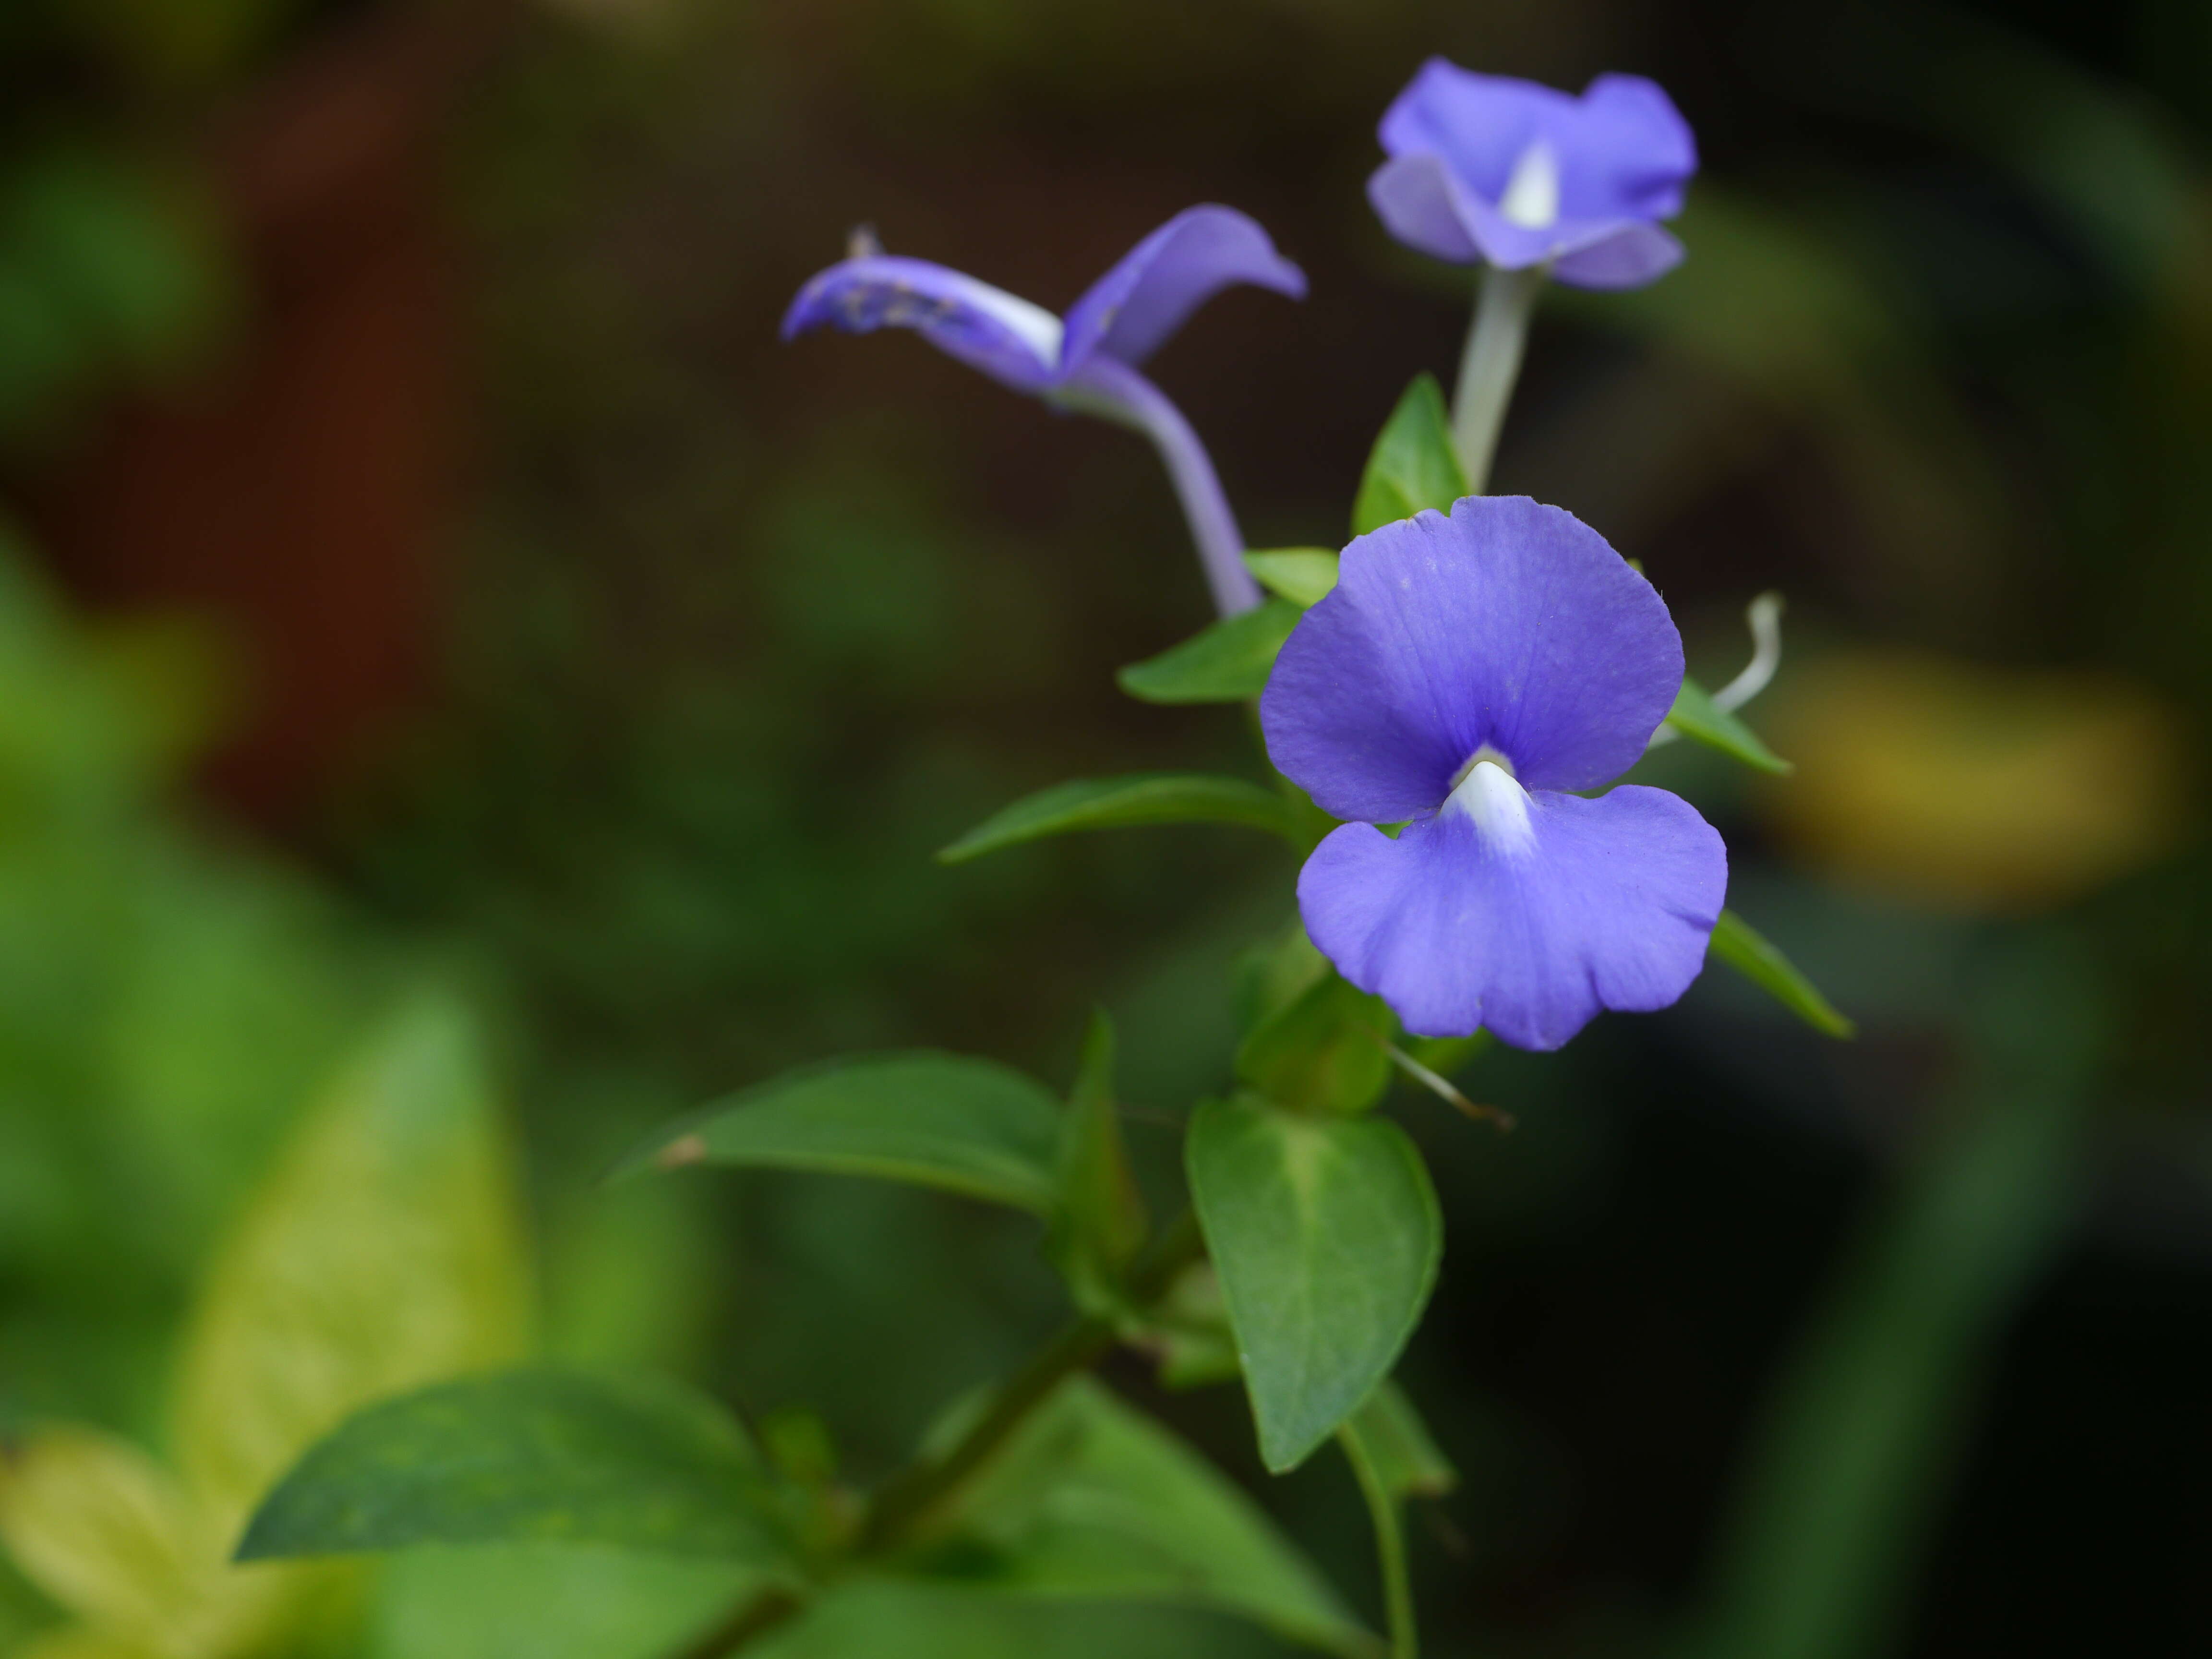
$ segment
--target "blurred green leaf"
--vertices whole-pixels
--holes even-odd
[[[1237,1020],[1241,1029],[1248,1033],[1269,1017],[1288,1006],[1326,975],[1334,972],[1327,958],[1312,945],[1300,921],[1293,919],[1273,940],[1255,945],[1242,953],[1237,962],[1235,988]]]
[[[1042,1084],[994,1061],[926,1051],[839,1060],[796,1070],[720,1102],[662,1131],[622,1165],[617,1173],[701,1163],[810,1170],[912,1182],[1048,1215],[1055,1201],[1062,1104]]]
[[[1243,1359],[1264,1462],[1278,1474],[1296,1467],[1365,1401],[1395,1363],[1431,1291],[1442,1249],[1442,1216],[1419,1154],[1397,1126],[1378,1117],[1310,1117],[1242,1099],[1206,1102],[1194,1116],[1185,1147],[1190,1186]]]
[[[1415,378],[1389,416],[1371,452],[1356,500],[1351,526],[1355,537],[1408,517],[1426,507],[1446,512],[1471,489],[1451,441],[1449,419],[1442,390],[1434,376],[1425,372]]]
[[[763,1579],[759,1571],[733,1560],[655,1554],[603,1546],[539,1545],[418,1546],[381,1562],[368,1651],[376,1659],[667,1659],[713,1625]]]
[[[1093,1013],[1063,1129],[1060,1162],[1060,1199],[1048,1243],[1048,1252],[1070,1286],[1077,1304],[1089,1311],[1105,1311],[1115,1304],[1122,1273],[1142,1248],[1149,1229],[1146,1210],[1129,1164],[1114,1092],[1115,1030],[1102,1009]]]
[[[1358,1112],[1376,1104],[1388,1088],[1392,1066],[1387,1046],[1396,1034],[1396,1022],[1386,1005],[1330,971],[1250,1030],[1241,1042],[1234,1062],[1237,1079],[1275,1103],[1305,1112]]]
[[[2062,945],[2018,933],[1972,996],[1961,1090],[1888,1192],[1870,1206],[1761,1413],[1731,1513],[1721,1526],[1715,1604],[1702,1629],[1674,1648],[1699,1659],[1849,1659],[1899,1650],[1913,1571],[1947,1509],[1943,1492],[1972,1436],[1975,1402],[1994,1351],[2078,1212],[2083,1120],[2102,1096],[2096,1069],[2110,1019],[2098,977]]]
[[[1237,824],[1292,837],[1295,831],[1282,797],[1243,780],[1200,774],[1141,774],[1105,780],[1070,781],[1030,795],[1003,810],[936,854],[942,863],[958,863],[1011,845],[1075,831],[1184,823]]]
[[[1238,615],[1215,623],[1195,635],[1155,657],[1118,671],[1117,683],[1129,695],[1139,700],[1161,704],[1233,702],[1255,700],[1264,689],[1279,651],[1303,613],[1301,606],[1277,597]]]
[[[1340,1654],[1366,1656],[1377,1648],[1316,1571],[1241,1489],[1150,1419],[1123,1404],[1097,1381],[1078,1376],[1035,1414],[950,1508],[912,1564],[983,1589],[1032,1595],[1109,1600],[1149,1600],[1213,1607],[1255,1620],[1289,1639]]]
[[[1445,1496],[1458,1485],[1458,1473],[1437,1448],[1424,1420],[1395,1380],[1386,1379],[1362,1407],[1346,1421],[1343,1430],[1355,1439],[1379,1486],[1395,1500]]]
[[[463,1009],[447,999],[427,995],[387,1022],[304,1123],[210,1275],[179,1370],[176,1438],[186,1478],[228,1537],[302,1449],[367,1401],[459,1370],[511,1362],[528,1347],[531,1299],[510,1146],[493,1107],[477,1039]]]
[[[1734,714],[1719,708],[1698,683],[1686,675],[1679,694],[1663,723],[1681,734],[1716,749],[1753,768],[1777,775],[1794,771],[1792,763],[1774,755],[1759,737]]]
[[[1834,1038],[1850,1038],[1856,1034],[1856,1024],[1840,1013],[1778,950],[1731,910],[1723,909],[1711,935],[1711,953],[1771,994],[1813,1027]]]
[[[261,1504],[237,1550],[240,1561],[386,1550],[427,1543],[532,1542],[599,1543],[673,1553],[726,1556],[769,1568],[784,1560],[783,1526],[758,1457],[737,1423],[717,1405],[662,1379],[611,1379],[552,1370],[524,1370],[447,1382],[366,1408],[311,1449]]]
[[[913,1580],[854,1577],[822,1596],[802,1617],[745,1650],[746,1659],[1275,1659],[1281,1650],[1275,1640],[1223,1614],[1171,1605],[1028,1597],[980,1592],[949,1579]]]
[[[1271,592],[1304,609],[1311,607],[1329,592],[1337,581],[1340,556],[1336,551],[1320,548],[1297,548],[1245,552],[1244,563],[1256,579]]]

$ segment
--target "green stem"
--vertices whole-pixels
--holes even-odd
[[[1392,1659],[1418,1659],[1419,1637],[1400,1507],[1358,1435],[1346,1427],[1338,1431],[1338,1437],[1354,1473],[1369,1510],[1374,1530]]]
[[[988,1409],[942,1460],[913,1465],[881,1488],[863,1525],[858,1553],[872,1555],[892,1548],[970,1474],[1070,1376],[1090,1366],[1112,1346],[1116,1334],[1111,1322],[1094,1316],[1077,1320],[1063,1328],[1001,1389]]]
[[[1042,1348],[1002,1389],[987,1411],[944,1458],[913,1464],[881,1488],[861,1528],[860,1553],[879,1553],[894,1547],[981,1464],[1068,1376],[1090,1366],[1111,1348],[1118,1334],[1113,1320],[1091,1316],[1071,1322]],[[1139,1309],[1157,1301],[1204,1251],[1194,1212],[1186,1208],[1150,1245],[1131,1269],[1127,1286],[1130,1302]]]
[[[1453,439],[1471,493],[1485,494],[1499,434],[1521,366],[1528,324],[1538,295],[1547,276],[1545,266],[1515,270],[1485,269],[1474,320],[1465,348],[1452,410]]]
[[[1118,1332],[1113,1321],[1094,1316],[1073,1321],[1042,1347],[1004,1387],[984,1414],[944,1457],[911,1464],[881,1486],[860,1528],[854,1554],[881,1555],[896,1548],[1071,1376],[1091,1366],[1113,1346]],[[1152,1243],[1129,1272],[1129,1302],[1141,1309],[1164,1296],[1183,1270],[1203,1255],[1203,1240],[1194,1212],[1186,1208]],[[805,1602],[791,1591],[778,1587],[750,1599],[682,1655],[679,1659],[725,1659],[802,1611]]]
[[[781,1626],[805,1608],[804,1600],[787,1588],[775,1586],[740,1603],[724,1621],[710,1629],[679,1656],[679,1659],[717,1659],[742,1649],[757,1638]]]

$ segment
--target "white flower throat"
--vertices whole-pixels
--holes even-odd
[[[1510,222],[1523,228],[1539,229],[1550,227],[1559,220],[1560,205],[1560,174],[1557,155],[1547,141],[1540,137],[1531,142],[1517,158],[1498,203],[1498,212]]]
[[[1439,817],[1462,814],[1471,820],[1485,848],[1508,858],[1522,856],[1534,849],[1535,839],[1529,795],[1516,780],[1510,761],[1486,744],[1461,769]]]

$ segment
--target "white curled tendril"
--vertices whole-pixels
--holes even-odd
[[[1756,597],[1747,608],[1747,622],[1753,641],[1753,659],[1737,676],[1710,696],[1712,702],[1721,712],[1730,713],[1749,702],[1770,684],[1779,665],[1782,647],[1779,621],[1785,604],[1780,592],[1770,591]],[[1674,741],[1680,734],[1675,727],[1662,722],[1648,742],[1646,750]]]

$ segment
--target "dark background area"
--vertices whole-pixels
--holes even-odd
[[[1312,280],[1301,306],[1248,289],[1216,301],[1159,357],[1156,374],[1209,443],[1254,545],[1337,544],[1369,443],[1410,375],[1456,361],[1469,282],[1390,244],[1362,198],[1379,112],[1425,54],[1575,88],[1608,68],[1659,79],[1700,140],[1682,270],[1643,293],[1547,298],[1497,480],[1577,511],[1653,575],[1709,684],[1741,660],[1741,605],[1770,586],[1790,599],[1784,677],[1751,715],[1799,774],[1757,786],[1680,744],[1646,763],[1729,836],[1735,906],[1784,945],[1863,1027],[1835,1045],[1715,975],[1667,1015],[1604,1019],[1559,1057],[1492,1054],[1462,1081],[1521,1120],[1504,1138],[1412,1096],[1392,1106],[1431,1156],[1448,1212],[1444,1279],[1403,1375],[1467,1481],[1416,1535],[1428,1638],[1439,1655],[2198,1653],[2212,1640],[2212,1140],[2207,1140],[2212,875],[2195,796],[2212,666],[2212,10],[2190,4],[1775,7],[1018,0],[574,1],[564,8],[250,7],[212,44],[153,6],[28,9],[0,33],[9,173],[0,185],[0,421],[24,556],[100,629],[158,617],[176,760],[148,811],[305,898],[351,960],[434,956],[495,1009],[528,1152],[556,1352],[678,1369],[755,1410],[815,1403],[863,1475],[884,1469],[951,1395],[1013,1361],[1053,1321],[1050,1284],[1020,1227],[939,1200],[807,1177],[698,1177],[643,1193],[593,1183],[645,1129],[711,1095],[837,1049],[921,1044],[987,1053],[1063,1078],[1094,1000],[1122,1024],[1125,1090],[1155,1166],[1172,1159],[1171,1121],[1224,1079],[1235,955],[1286,916],[1287,856],[1206,829],[1069,839],[945,870],[929,854],[1009,799],[1067,775],[1253,764],[1237,714],[1131,703],[1111,674],[1201,624],[1206,599],[1155,459],[1126,433],[1044,411],[906,338],[775,340],[783,305],[856,225],[1057,309],[1169,214],[1206,199],[1254,213]],[[14,1322],[0,1405],[141,1425],[124,1360],[173,1322],[183,1279],[90,1234],[106,1270],[55,1291],[40,1249],[0,1259],[0,1295],[124,1335],[67,1348],[30,1314]],[[1340,1470],[1266,1483],[1234,1393],[1161,1398],[1133,1362],[1111,1371],[1264,1493],[1364,1607],[1372,1571]],[[240,1171],[266,1142],[274,1105],[237,1130]],[[195,1241],[232,1190],[210,1176]]]

